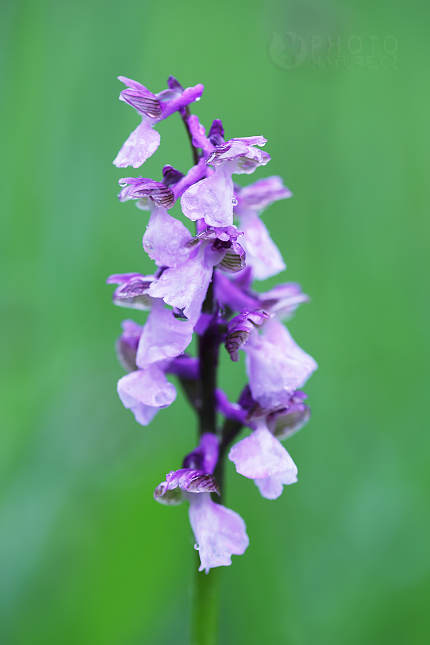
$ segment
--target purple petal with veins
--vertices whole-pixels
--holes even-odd
[[[249,542],[244,521],[236,512],[212,501],[209,493],[196,494],[184,493],[190,503],[189,512],[190,521],[197,545],[201,562],[199,570],[208,572],[211,568],[219,566],[229,566],[231,562],[231,555],[242,555],[248,546]]]
[[[256,333],[250,335],[248,341],[244,347],[247,357],[246,365],[252,397],[265,409],[276,409],[287,405],[294,391],[305,383],[317,366],[315,361],[295,343],[285,326],[280,322],[273,318],[265,324],[262,336]]]
[[[170,216],[164,208],[154,208],[151,214],[148,226],[142,240],[144,250],[148,253],[149,257],[155,261],[158,266],[162,266],[173,267],[182,264],[188,260],[190,252],[186,245],[191,238],[191,234],[182,222]]]
[[[168,359],[174,358],[184,352],[192,340],[193,330],[193,323],[189,321],[184,321],[178,320],[170,309],[166,309],[162,300],[154,300],[153,306],[145,324],[143,330],[138,346],[136,359],[136,363],[139,368],[146,368],[149,364]]]

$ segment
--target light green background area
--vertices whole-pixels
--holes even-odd
[[[136,79],[157,93],[171,73],[185,86],[203,82],[207,88],[194,110],[208,127],[213,118],[223,118],[227,138],[264,134],[272,162],[242,182],[279,173],[295,196],[272,206],[263,217],[289,265],[281,280],[299,280],[313,302],[303,306],[289,326],[295,339],[321,366],[306,386],[314,414],[309,426],[285,444],[299,468],[299,481],[275,501],[262,500],[255,485],[228,467],[227,504],[245,518],[251,547],[223,571],[221,633],[222,645],[362,645],[419,645],[429,641],[430,560],[428,391],[429,387],[428,212],[430,167],[428,9],[424,2],[297,3],[223,2],[200,5],[190,2],[2,2],[0,27],[2,155],[1,285],[0,588],[2,645],[182,645],[187,643],[193,549],[186,507],[165,508],[152,501],[152,490],[195,444],[195,421],[182,396],[147,428],[140,427],[116,396],[116,381],[123,373],[114,355],[114,341],[126,316],[142,322],[145,315],[112,307],[106,277],[116,272],[152,270],[140,244],[148,215],[116,200],[119,177],[142,174],[159,180],[165,162],[186,171],[191,161],[185,132],[177,114],[159,126],[163,145],[141,170],[115,169],[110,162],[139,119],[133,110],[118,100],[120,74]],[[221,384],[233,396],[245,382],[243,363],[234,365],[222,353]],[[362,42],[362,59],[350,58]],[[329,34],[334,45],[321,55]]]

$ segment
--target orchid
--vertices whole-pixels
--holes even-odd
[[[301,304],[308,301],[299,284],[286,281],[264,291],[257,291],[252,284],[284,272],[286,265],[260,216],[275,201],[291,198],[292,193],[276,175],[243,186],[233,183],[233,175],[250,174],[270,161],[270,155],[261,149],[267,142],[263,136],[236,137],[225,140],[222,121],[215,119],[208,131],[190,111],[190,104],[200,99],[204,88],[201,84],[185,89],[171,76],[166,90],[155,95],[134,80],[118,77],[128,87],[120,93],[120,99],[135,108],[143,120],[123,146],[114,163],[119,167],[138,167],[159,148],[160,137],[154,126],[177,111],[186,126],[193,154],[193,165],[182,172],[169,165],[162,167],[158,181],[141,176],[120,178],[119,202],[134,200],[144,217],[142,246],[156,267],[150,276],[135,272],[112,274],[106,282],[117,285],[112,297],[115,305],[148,313],[145,323],[126,320],[116,346],[118,358],[127,373],[118,381],[118,393],[124,407],[131,410],[139,424],[147,426],[161,409],[174,404],[177,392],[171,378],[182,387],[198,418],[198,444],[155,489],[154,499],[168,506],[189,502],[189,517],[200,559],[199,572],[231,564],[232,555],[243,555],[249,543],[244,521],[237,513],[221,504],[224,488],[222,463],[227,454],[241,476],[253,480],[264,498],[274,500],[282,494],[284,487],[297,482],[298,468],[282,443],[309,422],[310,412],[302,387],[318,366],[312,357],[297,345],[284,324]],[[244,357],[248,379],[237,402],[231,400],[217,384],[218,356],[223,345],[234,364]],[[194,231],[168,212],[179,199],[184,217],[196,223]],[[197,356],[186,353],[195,334],[197,338]],[[244,428],[249,434],[236,441]]]

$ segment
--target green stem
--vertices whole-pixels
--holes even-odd
[[[219,594],[220,584],[220,576],[221,572],[219,567],[211,569],[207,575],[204,571],[199,572],[198,567],[200,563],[197,551],[194,564],[196,569],[194,584],[193,595],[193,608],[191,630],[191,645],[217,645],[218,639]]]

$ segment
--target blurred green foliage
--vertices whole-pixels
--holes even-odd
[[[130,203],[119,205],[117,179],[134,173],[159,179],[165,162],[186,171],[191,156],[179,116],[160,124],[162,146],[140,171],[118,170],[110,163],[138,119],[133,110],[117,100],[120,74],[137,79],[154,91],[162,90],[170,73],[187,86],[203,81],[207,89],[195,110],[207,127],[213,118],[223,118],[227,137],[264,134],[273,161],[251,179],[278,173],[293,191],[293,199],[273,205],[264,217],[289,266],[283,279],[298,280],[313,298],[289,325],[295,338],[321,365],[307,386],[314,419],[286,445],[299,467],[299,481],[273,503],[262,499],[253,483],[237,475],[229,463],[227,503],[245,518],[251,542],[248,552],[223,571],[221,644],[234,645],[265,643],[300,645],[419,645],[429,641],[428,606],[430,598],[429,435],[425,403],[429,385],[428,214],[430,167],[428,5],[419,1],[354,2],[254,0],[197,5],[192,2],[70,2],[3,0],[1,7],[1,103],[2,155],[1,286],[2,356],[0,463],[0,642],[5,645],[121,645],[187,643],[193,549],[186,507],[166,508],[153,503],[152,490],[195,444],[195,421],[182,396],[147,428],[138,426],[116,397],[116,380],[123,374],[112,348],[126,311],[112,307],[104,280],[110,273],[152,269],[140,245],[147,217]],[[243,365],[231,365],[223,353],[220,379],[229,393],[235,396],[244,380]]]

